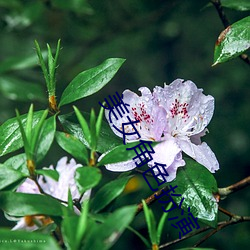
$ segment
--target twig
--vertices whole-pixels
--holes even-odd
[[[250,185],[250,176],[247,177],[236,183],[224,188],[219,188],[218,191],[219,194],[222,199],[227,197],[225,196],[227,196],[232,193],[240,190]]]
[[[224,28],[228,28],[226,27],[230,26],[230,23],[227,17],[226,16],[221,4],[220,0],[211,0],[212,3],[215,7],[224,26]]]
[[[238,223],[250,221],[250,217],[248,216],[238,216],[236,215],[232,217],[231,220],[227,221],[225,221],[222,223],[215,229],[210,232],[206,235],[193,246],[193,247],[197,247],[198,246],[208,239],[210,237],[219,231],[228,226],[234,224],[238,224]]]
[[[250,217],[245,216],[245,217],[234,215],[234,216],[231,220],[227,221],[220,222],[218,223],[218,227],[209,233],[208,235],[212,236],[213,234],[228,226],[232,224],[238,224],[238,223],[250,221]],[[212,227],[208,226],[206,226],[194,232],[182,237],[181,239],[176,239],[170,242],[160,245],[159,248],[164,248],[178,243],[194,236],[209,230],[213,229]],[[198,246],[197,244],[200,244],[208,238],[206,234],[206,236],[207,238],[201,242],[201,240],[197,243],[196,242],[195,247]],[[204,236],[203,240],[205,238]]]
[[[194,236],[195,235],[197,235],[206,231],[212,228],[209,226],[205,227],[204,227],[198,230],[196,230],[196,231],[185,236],[183,236],[180,240],[179,238],[167,243],[160,245],[159,248],[164,248],[178,243]]]
[[[228,28],[226,27],[230,26],[230,23],[226,15],[225,14],[225,13],[221,4],[221,1],[219,0],[211,0],[211,2],[215,7],[223,24],[224,28]],[[241,54],[239,57],[245,62],[249,65],[250,65],[250,60],[247,54]]]
[[[218,207],[218,210],[225,214],[231,218],[235,216],[235,215],[225,209],[221,207]]]
[[[167,186],[154,193],[152,195],[145,199],[146,204],[149,205],[155,202],[158,199],[154,196],[157,195],[155,196],[160,196],[162,193],[163,192],[169,189],[168,188]],[[143,204],[141,203],[140,202],[137,206],[137,208],[136,215],[140,213],[143,209]]]

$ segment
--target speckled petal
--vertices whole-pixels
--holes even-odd
[[[117,136],[122,137],[122,133],[116,130],[113,126],[115,126],[120,130],[122,130],[122,123],[127,123],[128,121],[127,115],[133,121],[138,120],[139,122],[135,124],[136,129],[142,138],[139,138],[138,135],[130,135],[126,136],[127,141],[143,139],[156,140],[160,140],[162,134],[164,130],[167,123],[166,120],[166,112],[164,108],[159,106],[158,104],[154,102],[152,95],[149,89],[145,87],[139,89],[143,95],[139,96],[130,90],[125,90],[123,93],[123,99],[124,103],[131,105],[128,107],[129,113],[124,115],[123,117],[116,120],[113,114],[111,113],[112,124],[110,123],[111,128]],[[125,130],[128,133],[134,132],[133,131],[132,125],[128,125]],[[109,111],[105,109],[105,114],[108,121],[109,121]]]
[[[170,132],[173,136],[180,135],[184,135],[189,136],[197,134],[204,130],[210,121],[212,117],[214,110],[214,98],[208,94],[207,96],[202,93],[203,89],[198,89],[195,84],[191,81],[185,81],[181,79],[177,79],[170,84],[165,86],[164,88],[159,87],[155,87],[153,95],[158,104],[163,106],[166,110],[168,114],[168,120],[170,128]]]

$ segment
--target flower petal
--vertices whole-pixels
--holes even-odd
[[[40,194],[40,192],[35,182],[32,180],[28,178],[17,188],[16,192],[25,193],[36,194]]]
[[[167,85],[163,88],[159,87],[155,87],[153,95],[158,104],[164,107],[168,113],[168,119],[170,128],[170,132],[173,136],[180,135],[189,136],[197,134],[204,130],[210,121],[212,117],[214,110],[214,98],[209,95],[204,95],[202,89],[198,89],[196,85],[191,81],[185,81],[181,79],[177,79],[169,85]]]
[[[165,109],[154,102],[152,95],[149,89],[145,87],[139,89],[143,95],[139,96],[130,90],[125,90],[123,93],[123,102],[129,105],[128,107],[129,113],[124,114],[122,118],[116,119],[112,113],[110,115],[112,123],[110,123],[109,118],[109,111],[105,109],[105,114],[108,121],[113,131],[117,136],[122,137],[122,133],[121,133],[114,128],[115,125],[119,130],[122,130],[122,124],[129,122],[127,116],[133,121],[138,120],[139,122],[135,124],[135,126],[142,139],[159,140],[165,128],[166,124],[166,113]],[[133,140],[138,140],[139,138],[137,134],[133,135],[126,136],[126,139],[130,141]],[[133,129],[131,125],[127,125],[125,129],[126,133],[132,133]]]
[[[183,151],[184,152],[195,160],[199,163],[204,166],[212,173],[219,169],[219,164],[217,160],[215,155],[207,144],[204,141],[202,144],[198,145],[193,144],[190,140],[178,140],[180,147]]]
[[[56,198],[66,201],[67,201],[68,197],[68,191],[70,188],[71,194],[73,199],[79,198],[80,194],[77,188],[76,183],[74,177],[76,169],[82,165],[76,163],[74,159],[70,160],[68,164],[67,159],[67,157],[62,157],[58,162],[56,168],[59,174],[59,178],[57,182],[49,177],[39,178],[39,183],[45,192],[51,195]],[[51,165],[50,168],[52,167]]]
[[[181,150],[177,144],[174,138],[170,137],[167,140],[160,143],[154,147],[155,152],[153,155],[153,160],[147,164],[151,167],[156,163],[156,162],[162,164],[166,164],[166,169],[169,175],[170,176],[166,177],[167,182],[169,182],[175,179],[176,177],[177,168],[185,165],[185,161],[182,159]],[[158,174],[157,171],[156,174]]]

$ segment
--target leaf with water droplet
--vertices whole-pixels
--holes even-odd
[[[213,194],[217,193],[218,190],[216,181],[212,174],[203,166],[193,160],[185,158],[186,165],[182,168],[179,168],[178,170],[176,179],[170,183],[173,186],[177,185],[176,193],[183,195],[181,196],[173,196],[173,199],[179,204],[182,198],[184,198],[181,208],[185,210],[183,211],[188,211],[189,206],[193,216],[198,218],[198,224],[200,220],[201,221],[209,226],[216,227],[217,221],[218,205],[213,195]]]
[[[250,47],[250,16],[244,18],[228,27],[223,31],[221,33],[219,36],[215,46],[214,55],[214,62],[213,66],[214,66],[219,63],[225,62],[240,55]]]

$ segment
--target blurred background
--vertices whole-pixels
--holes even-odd
[[[69,82],[80,72],[98,65],[107,58],[116,57],[126,58],[125,63],[111,82],[96,94],[75,103],[80,109],[88,112],[92,107],[99,111],[98,101],[103,101],[106,96],[116,91],[120,93],[126,89],[137,91],[139,87],[146,86],[152,90],[157,85],[169,84],[176,78],[190,79],[200,88],[204,88],[204,93],[215,97],[216,103],[214,116],[208,128],[210,133],[204,138],[215,153],[220,163],[220,169],[215,175],[219,187],[225,187],[242,179],[250,174],[250,133],[249,129],[250,119],[250,101],[249,66],[237,58],[227,63],[212,67],[214,44],[223,27],[215,9],[211,6],[207,6],[208,1],[158,0],[109,0],[103,1],[91,0],[0,0],[0,124],[15,115],[15,107],[22,113],[26,113],[31,102],[35,103],[35,110],[46,108],[46,90],[42,73],[37,63],[34,40],[38,41],[42,49],[46,50],[46,43],[50,44],[52,48],[56,47],[57,40],[61,39],[62,48],[59,58],[59,65],[57,73],[57,94],[58,100]],[[247,249],[249,243],[250,223],[243,223],[226,228],[212,237],[203,246],[218,249]],[[233,194],[219,205],[237,215],[250,215],[250,192],[246,189]],[[130,184],[119,201],[119,205],[138,202],[150,194],[149,189],[139,175]],[[112,249],[144,249],[139,239],[127,231]],[[40,167],[56,163],[64,153],[55,143]],[[239,12],[227,9],[226,13],[232,23],[250,14],[249,12]],[[143,215],[141,213],[136,219],[133,226],[147,236]],[[162,240],[163,243],[178,237],[174,230],[168,227]],[[197,237],[168,249],[174,249],[193,245],[198,239]],[[162,214],[158,203],[153,208],[158,217]],[[104,171],[106,178],[115,178],[117,174]],[[72,112],[72,106],[62,107],[62,113]],[[1,225],[8,225],[5,219],[1,217]],[[221,221],[227,217],[220,216]]]

